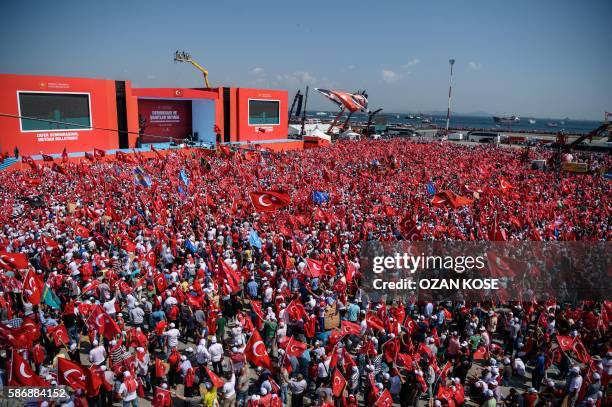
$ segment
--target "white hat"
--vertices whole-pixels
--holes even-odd
[[[211,339],[211,343],[215,344],[216,342],[217,344],[217,340],[216,336],[213,336]]]
[[[131,376],[130,372],[129,371],[125,371],[123,374],[126,378]]]
[[[94,346],[98,346],[99,342],[97,340],[93,340],[92,345]]]

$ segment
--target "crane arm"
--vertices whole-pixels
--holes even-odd
[[[188,61],[196,68],[201,71],[204,77],[206,88],[210,88],[210,85],[208,79],[208,71],[204,68],[197,62],[194,60],[190,58]]]

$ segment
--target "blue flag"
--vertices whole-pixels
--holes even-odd
[[[197,249],[195,246],[191,241],[192,240],[187,239],[185,242],[185,248],[191,252],[193,254],[195,254],[197,250]]]
[[[436,193],[436,189],[434,184],[432,183],[434,182],[428,182],[426,188],[427,188],[427,192],[431,195],[435,195]]]
[[[136,167],[133,171],[134,175],[134,181],[136,185],[140,185],[146,187],[150,187],[151,185],[151,179],[149,175],[140,167]]]
[[[42,298],[43,302],[52,308],[57,309],[61,309],[61,302],[59,299],[51,289],[45,284],[42,295]]]
[[[179,173],[179,179],[185,186],[189,186],[190,181],[184,169],[180,169],[182,170]]]
[[[328,192],[318,191],[313,191],[312,196],[312,201],[316,204],[321,204],[325,202],[328,202],[330,198]]]
[[[252,246],[257,248],[261,250],[262,246],[262,242],[257,233],[255,230],[251,229],[249,236],[249,242],[251,245]]]

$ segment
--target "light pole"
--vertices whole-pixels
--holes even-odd
[[[449,60],[450,68],[449,91],[448,94],[448,106],[446,122],[446,133],[448,136],[449,129],[450,115],[451,101],[452,81],[453,66],[455,62],[454,58]]]

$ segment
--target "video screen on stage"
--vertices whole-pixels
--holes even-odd
[[[280,101],[260,100],[249,99],[249,125],[260,125],[265,124],[267,125],[280,124],[280,117],[279,113],[280,109]]]
[[[18,92],[21,121],[21,127],[22,131],[59,130],[91,129],[91,117],[89,95],[87,94],[26,92]]]

